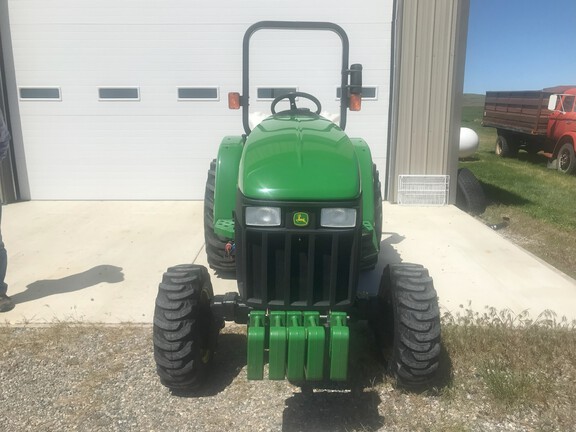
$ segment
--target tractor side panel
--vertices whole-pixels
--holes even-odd
[[[214,204],[214,222],[216,227],[222,224],[222,221],[233,221],[233,213],[235,206],[240,161],[242,154],[244,139],[240,136],[227,136],[222,141],[220,145],[217,159],[216,170]],[[220,232],[219,234],[232,238],[230,235],[230,229],[226,232]]]

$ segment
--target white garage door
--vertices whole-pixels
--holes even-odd
[[[32,199],[202,199],[208,162],[215,157],[222,136],[243,134],[240,112],[227,110],[227,92],[241,90],[241,51],[243,34],[250,24],[263,20],[330,21],[344,27],[350,39],[350,62],[364,65],[364,85],[370,100],[365,100],[361,113],[349,113],[347,131],[368,141],[382,173],[385,167],[390,77],[392,0],[361,0],[354,2],[316,1],[303,4],[265,0],[205,2],[152,0],[134,2],[125,0],[8,0],[9,14],[28,182]],[[251,109],[268,114],[273,88],[294,88],[317,95],[328,112],[338,113],[337,89],[339,82],[340,43],[336,34],[320,32],[289,33],[263,30],[256,33],[252,44]]]

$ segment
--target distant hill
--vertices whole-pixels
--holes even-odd
[[[462,106],[465,107],[482,107],[484,106],[485,96],[484,94],[464,94],[463,97],[463,101]]]

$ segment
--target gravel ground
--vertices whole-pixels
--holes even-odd
[[[246,381],[246,339],[244,326],[227,326],[221,335],[212,375],[203,394],[192,397],[174,395],[161,385],[157,377],[152,353],[151,328],[126,325],[119,327],[63,324],[44,327],[0,327],[0,375],[2,386],[0,394],[0,431],[215,431],[369,431],[373,430],[398,431],[464,431],[538,430],[536,414],[493,420],[490,407],[482,396],[473,393],[460,397],[438,393],[416,395],[396,390],[382,374],[382,366],[370,348],[370,339],[365,329],[358,329],[360,336],[354,351],[350,382],[340,387],[317,386],[313,389],[303,389],[284,381]]]

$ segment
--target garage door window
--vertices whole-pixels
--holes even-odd
[[[99,87],[98,92],[99,100],[140,100],[140,95],[138,87]]]
[[[219,101],[219,87],[178,87],[178,100],[195,100],[199,101],[204,100],[209,101],[207,100]]]
[[[56,87],[19,87],[19,96],[20,100],[61,100],[61,95],[60,88]]]

